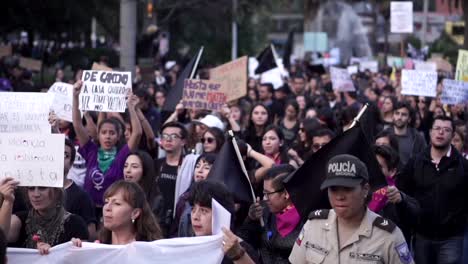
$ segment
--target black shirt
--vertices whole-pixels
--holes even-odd
[[[165,211],[171,210],[171,214],[174,207],[174,201],[176,182],[178,171],[178,166],[172,166],[168,165],[165,159],[161,162],[161,165],[160,175],[158,179],[158,186],[160,190],[163,197]]]
[[[95,207],[91,199],[90,195],[77,185],[73,181],[72,185],[65,189],[65,209],[69,212],[76,215],[81,217],[85,222],[87,224],[94,223],[98,223],[95,214]]]

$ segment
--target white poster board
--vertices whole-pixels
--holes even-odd
[[[51,128],[48,119],[51,104],[53,99],[51,95],[46,93],[8,92],[0,93],[0,133],[25,133],[51,134]]]
[[[451,105],[464,104],[468,103],[468,83],[466,82],[459,81],[447,79],[443,79],[443,86],[441,98],[441,103]]]
[[[348,66],[347,69],[347,70],[350,75],[355,74],[357,74],[359,69],[357,65],[350,65],[352,66]]]
[[[360,61],[359,66],[359,70],[362,72],[369,70],[370,72],[377,73],[378,71],[378,61],[374,60],[368,60],[366,61]]]
[[[416,60],[413,60],[414,64],[414,69],[420,71],[431,71],[436,72],[437,70],[437,66],[435,62],[428,62]]]
[[[437,77],[437,72],[423,71],[409,70],[403,69],[402,74],[401,81],[402,89],[401,93],[405,95],[412,95],[432,97],[436,97]]]
[[[62,134],[52,134],[22,133],[16,134],[2,134],[0,138],[0,180],[6,177],[11,177],[19,181],[21,186],[35,186],[58,187],[63,187],[64,161],[64,148],[65,136]]]
[[[343,69],[334,67],[330,67],[330,73],[333,89],[336,91],[355,91],[355,88],[347,69]]]
[[[83,72],[82,78],[83,84],[79,99],[79,109],[83,111],[112,112],[125,112],[126,106],[126,99],[132,87],[131,72],[101,71],[88,70]]]
[[[391,33],[413,33],[413,1],[406,1],[398,2],[392,1],[390,6],[391,18],[390,16],[391,24]]]
[[[52,100],[51,110],[53,110],[59,119],[65,120],[72,123],[72,116],[73,94],[73,85],[66,83],[60,82],[56,82],[49,88],[48,93],[53,94],[53,102]]]

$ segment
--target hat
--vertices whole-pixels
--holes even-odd
[[[365,164],[360,160],[356,157],[351,155],[345,154],[341,154],[343,155],[338,155],[330,159],[327,164],[327,175],[325,180],[321,186],[321,191],[329,187],[333,186],[354,187],[362,183],[363,180],[368,181],[369,179],[367,168]]]
[[[206,116],[199,120],[193,122],[200,123],[207,126],[208,127],[214,127],[218,128],[223,131],[224,131],[224,125],[222,121],[217,117],[213,115],[206,115]]]

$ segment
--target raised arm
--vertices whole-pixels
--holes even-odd
[[[83,146],[87,144],[90,139],[88,134],[82,123],[81,116],[79,108],[79,96],[81,89],[82,85],[82,81],[80,80],[75,83],[73,89],[73,103],[72,112],[73,126],[77,137],[79,141],[80,146]]]
[[[138,147],[142,134],[142,129],[140,121],[136,112],[136,106],[138,102],[138,97],[134,95],[130,95],[127,101],[127,104],[132,128],[132,132],[129,139],[127,143],[131,151],[134,151],[138,149]]]
[[[137,107],[136,110],[137,115],[144,133],[146,136],[147,144],[150,150],[151,149],[155,149],[156,147],[155,140],[155,135],[153,130],[151,126],[146,118],[142,112],[140,108]]]
[[[12,220],[12,215],[13,205],[15,198],[14,194],[16,187],[19,183],[19,182],[11,178],[4,178],[0,183],[0,193],[3,197],[3,201],[2,205],[0,209],[0,227],[5,234],[9,239],[10,242],[14,242],[15,238],[17,238],[19,234],[19,229],[15,228],[10,229]]]
[[[98,129],[96,124],[91,116],[89,112],[85,112],[84,115],[83,115],[86,121],[86,126],[85,128],[88,134],[92,138],[96,141],[98,140]]]
[[[165,122],[164,124],[175,121],[178,121],[178,115],[183,112],[184,108],[181,100],[176,106],[175,110],[169,117]]]
[[[262,181],[268,169],[269,169],[275,164],[273,160],[265,155],[262,154],[252,149],[250,145],[248,145],[247,157],[249,157],[254,159],[262,166],[256,170],[255,173],[255,182],[257,183]]]

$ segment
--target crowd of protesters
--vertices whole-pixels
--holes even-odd
[[[417,263],[460,263],[468,253],[462,244],[466,239],[468,188],[465,105],[445,105],[441,103],[442,78],[438,79],[437,97],[401,95],[401,70],[383,69],[379,72],[359,72],[351,76],[357,90],[352,92],[335,92],[328,73],[297,60],[289,69],[283,86],[276,88],[272,84],[253,77],[249,78],[245,96],[229,103],[219,112],[186,109],[179,103],[174,111],[164,111],[163,107],[184,65],[168,63],[156,67],[151,81],[144,81],[137,68],[132,94],[128,100],[126,113],[85,113],[82,118],[78,106],[82,70],[78,70],[72,79],[66,81],[61,70],[57,70],[56,80],[74,84],[73,123],[60,120],[51,112],[49,119],[54,133],[66,134],[64,185],[63,189],[39,187],[17,188],[18,182],[8,177],[1,182],[2,205],[0,211],[0,225],[10,246],[38,249],[43,254],[47,254],[50,247],[72,240],[74,245],[81,246],[82,241],[98,241],[108,244],[127,244],[133,241],[151,241],[164,238],[211,235],[211,198],[216,198],[233,216],[232,226],[224,231],[224,263],[286,263],[304,223],[300,217],[283,183],[283,179],[334,138],[347,130],[363,106],[368,103],[366,119],[362,124],[389,186],[374,193],[368,204],[369,209],[393,221],[403,232]],[[227,139],[227,130],[232,130],[239,141],[239,146],[258,201],[243,210],[236,198],[224,184],[206,180],[223,144],[231,144]],[[42,90],[33,84],[30,72],[13,63],[3,64],[0,90],[10,92],[38,92]],[[198,70],[200,78],[210,78],[207,69]]]

